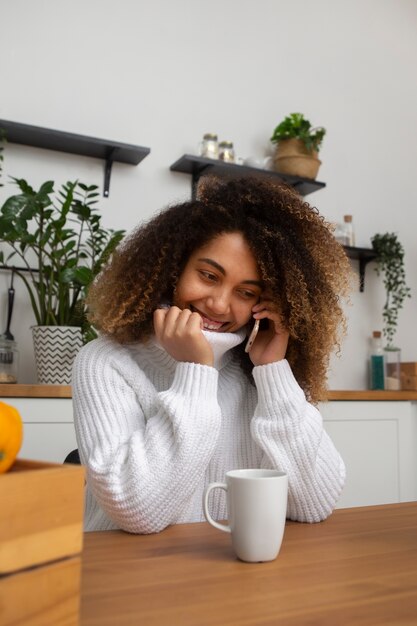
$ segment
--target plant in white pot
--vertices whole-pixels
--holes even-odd
[[[276,150],[274,158],[274,164],[276,171],[284,173],[312,179],[316,178],[321,162],[318,158],[318,154],[326,131],[323,127],[312,127],[311,123],[306,119],[302,113],[291,113],[276,127],[270,139],[272,143],[276,144]]]
[[[88,186],[79,182],[67,182],[55,193],[53,181],[46,181],[36,192],[25,180],[12,178],[21,192],[6,199],[0,211],[0,241],[8,244],[10,252],[6,255],[0,251],[0,262],[14,268],[14,273],[20,277],[28,292],[37,326],[33,327],[35,354],[39,383],[70,384],[72,361],[82,344],[97,336],[87,319],[85,300],[86,290],[109,256],[124,236],[124,231],[116,231],[102,228],[100,216],[94,206],[98,194],[96,185]],[[52,347],[46,347],[43,340],[52,338]],[[57,365],[54,357],[63,357],[62,365]],[[15,258],[19,258],[20,266],[14,265]]]

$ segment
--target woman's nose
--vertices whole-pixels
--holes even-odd
[[[230,308],[230,298],[227,290],[216,290],[215,292],[210,294],[210,295],[207,299],[207,305],[213,313],[220,315],[228,313]]]

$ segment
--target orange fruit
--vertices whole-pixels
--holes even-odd
[[[3,402],[0,402],[0,474],[5,472],[13,465],[21,446],[23,438],[23,423],[19,412],[13,407]]]

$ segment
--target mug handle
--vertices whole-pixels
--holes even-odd
[[[227,493],[227,485],[224,483],[210,483],[206,489],[204,494],[203,501],[203,508],[204,514],[208,522],[214,527],[225,532],[232,533],[229,525],[219,523],[212,518],[209,512],[208,505],[208,500],[210,492],[214,489],[217,488],[223,489]]]

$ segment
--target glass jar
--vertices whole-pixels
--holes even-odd
[[[219,143],[219,159],[225,162],[232,162],[232,164],[235,160],[235,154],[234,150],[233,143],[229,141],[223,141]]]
[[[392,346],[387,346],[384,348],[385,368],[385,390],[401,390],[401,370],[400,366],[401,360],[401,351],[399,348]]]
[[[18,353],[16,342],[4,338],[0,338],[0,384],[6,384],[17,383],[18,367],[19,354]]]
[[[204,157],[209,158],[218,159],[219,153],[218,138],[216,134],[206,133],[203,137],[203,139],[200,145],[200,155]]]

